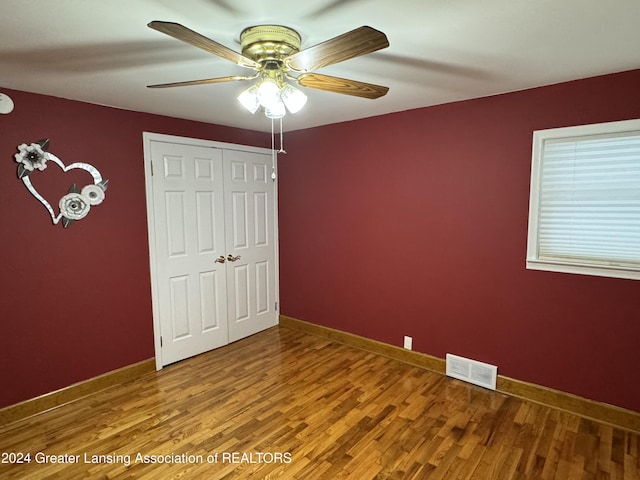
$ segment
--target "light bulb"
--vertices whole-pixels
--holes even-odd
[[[306,103],[307,97],[302,91],[294,87],[290,84],[286,83],[282,88],[280,94],[288,110],[292,113],[296,113],[302,109]]]

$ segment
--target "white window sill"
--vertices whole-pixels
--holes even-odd
[[[549,260],[527,259],[526,264],[526,269],[556,272],[587,275],[627,279],[640,280],[640,272],[638,269],[615,266],[616,267],[603,265],[602,266],[567,263]]]

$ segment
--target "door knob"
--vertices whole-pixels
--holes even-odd
[[[225,263],[225,257],[221,255],[215,259],[214,263]]]
[[[231,262],[235,262],[237,260],[241,258],[241,256],[240,255],[236,256],[232,256],[230,253],[227,257],[227,260]]]

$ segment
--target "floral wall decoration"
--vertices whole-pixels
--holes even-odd
[[[58,224],[62,220],[63,227],[67,228],[73,221],[82,219],[88,214],[92,206],[99,205],[104,200],[109,180],[103,180],[99,171],[90,164],[80,162],[66,165],[54,155],[48,152],[49,140],[44,139],[32,144],[22,144],[17,147],[18,152],[13,156],[18,164],[18,176],[32,195],[42,203],[49,213],[54,224]],[[54,162],[65,172],[75,169],[80,169],[89,173],[93,179],[93,183],[80,188],[75,183],[70,186],[68,193],[59,200],[59,212],[57,216],[50,203],[39,193],[31,182],[30,175],[37,171],[44,171],[47,167],[48,160]]]

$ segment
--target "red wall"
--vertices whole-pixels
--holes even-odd
[[[499,96],[440,106],[285,134],[286,155],[280,157],[280,271],[282,313],[400,346],[404,334],[414,337],[414,349],[441,357],[448,351],[498,365],[501,374],[640,411],[640,385],[622,371],[636,373],[640,360],[640,282],[525,270],[531,138],[535,129],[640,117],[639,70]],[[16,107],[13,113],[0,116],[0,151],[5,160],[0,179],[0,325],[0,408],[153,356],[153,344],[144,178],[142,132],[147,131],[266,147],[271,143],[266,134],[108,108],[0,88],[13,97]],[[17,178],[14,157],[17,145],[50,137],[50,151],[66,163],[85,161],[96,166],[111,183],[104,202],[66,230],[52,223],[48,214]],[[67,178],[51,167],[37,174],[43,188],[68,189]]]
[[[147,131],[266,147],[270,146],[270,136],[265,134],[103,107],[51,97],[1,89],[13,98],[16,108],[10,115],[0,115],[0,219],[0,326],[0,408],[154,356],[147,231],[142,131]],[[34,142],[43,138],[50,138],[50,151],[65,163],[86,162],[95,166],[110,183],[103,203],[91,209],[87,217],[74,223],[67,229],[53,224],[47,211],[27,190],[16,174],[17,164],[13,158],[19,144]],[[71,174],[62,175],[58,167],[50,161],[47,170],[31,174],[32,181],[50,195],[49,200],[56,211],[59,198],[68,190]]]
[[[286,154],[279,161],[281,296],[282,314],[400,346],[405,334],[413,337],[414,350],[441,357],[449,352],[498,365],[499,374],[640,411],[640,383],[636,379],[640,362],[640,281],[525,270],[532,131],[539,129],[640,117],[640,70],[530,90],[411,111],[285,134]]]

